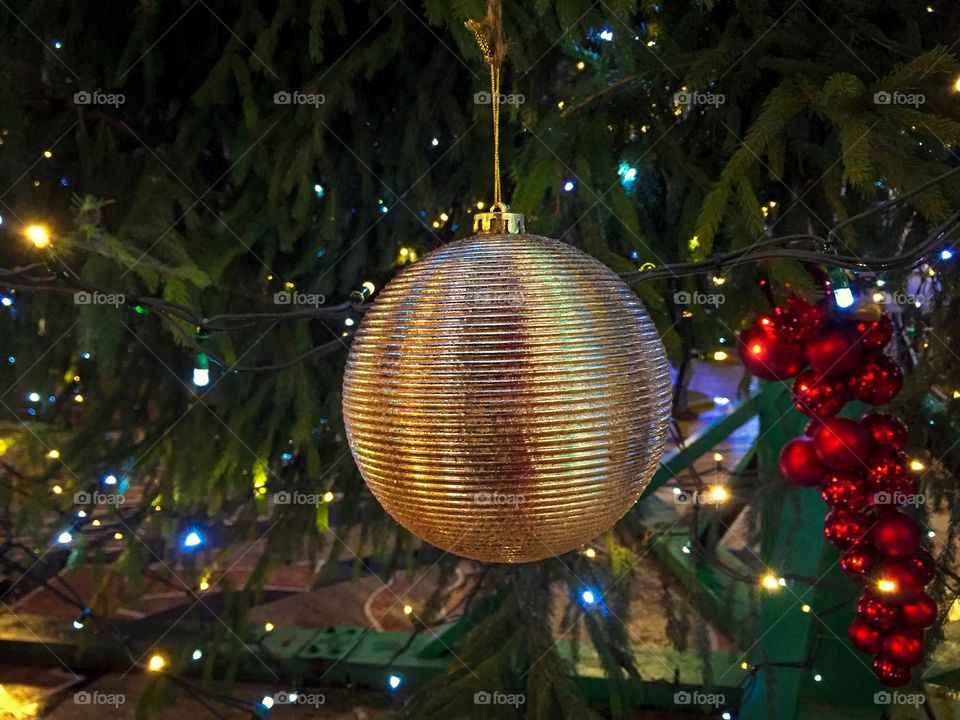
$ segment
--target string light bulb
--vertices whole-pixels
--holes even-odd
[[[39,249],[45,248],[50,245],[50,237],[48,228],[40,224],[35,224],[27,227],[24,232],[27,238]]]
[[[413,608],[411,605],[407,604],[403,606],[403,611],[404,615],[411,615],[413,612]]]
[[[761,578],[761,584],[764,589],[771,591],[778,590],[781,584],[779,578],[772,574],[768,573]]]
[[[150,672],[160,672],[166,665],[166,661],[160,654],[155,654],[149,658],[147,667]]]

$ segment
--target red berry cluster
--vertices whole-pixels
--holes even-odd
[[[760,317],[738,337],[738,352],[748,372],[771,381],[795,378],[792,394],[796,408],[812,419],[804,435],[785,444],[780,455],[780,471],[789,481],[802,486],[818,486],[829,509],[823,530],[827,539],[841,550],[841,571],[865,586],[857,607],[857,617],[849,627],[849,640],[858,650],[876,655],[872,669],[886,686],[900,687],[910,680],[911,669],[923,659],[923,630],[935,621],[937,608],[923,587],[934,577],[934,559],[921,548],[921,526],[899,507],[918,490],[909,474],[904,450],[908,431],[901,419],[876,411],[857,420],[835,417],[849,399],[877,405],[890,401],[902,388],[903,373],[894,359],[882,353],[892,336],[891,316],[877,312],[876,319],[838,318],[826,303],[813,304],[793,297],[769,316]]]

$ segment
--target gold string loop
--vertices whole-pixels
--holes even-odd
[[[489,212],[476,214],[474,220],[474,231],[480,233],[524,233],[523,215],[509,213],[502,199],[500,149],[500,130],[501,68],[506,49],[502,36],[502,11],[500,0],[489,0],[486,17],[483,22],[469,20],[464,24],[473,35],[483,55],[484,61],[489,65],[493,135],[493,163],[494,185],[493,202]]]

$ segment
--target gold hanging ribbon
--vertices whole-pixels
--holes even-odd
[[[469,20],[464,24],[473,35],[482,52],[484,60],[489,67],[492,111],[494,155],[494,198],[488,213],[477,213],[474,217],[474,231],[480,233],[521,234],[525,231],[523,215],[516,213],[508,213],[502,198],[500,158],[500,110],[501,68],[507,49],[502,37],[502,10],[500,0],[488,0],[487,15],[482,22]]]

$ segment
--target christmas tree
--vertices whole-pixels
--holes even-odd
[[[588,717],[663,717],[699,709],[730,717],[806,717],[824,705],[877,716],[872,661],[846,643],[858,596],[821,532],[825,508],[817,494],[786,482],[776,466],[782,447],[800,434],[813,397],[791,398],[794,371],[741,382],[739,397],[716,379],[736,367],[738,332],[796,301],[815,307],[828,287],[831,313],[869,304],[892,312],[890,356],[906,369],[903,391],[884,408],[911,428],[906,452],[923,505],[915,510],[937,575],[928,589],[940,611],[909,689],[938,711],[957,681],[948,617],[955,601],[957,371],[954,246],[960,204],[957,18],[948,5],[778,2],[680,3],[569,0],[503,4],[504,62],[498,88],[466,22],[497,12],[482,2],[375,2],[363,3],[43,3],[0,9],[4,45],[0,118],[0,321],[2,557],[6,608],[37,587],[76,613],[62,625],[78,646],[66,664],[74,673],[92,666],[85,644],[114,648],[126,668],[151,674],[138,706],[150,713],[186,695],[264,715],[276,701],[249,704],[230,696],[233,681],[262,677],[278,691],[333,686],[386,689],[400,717]],[[342,416],[343,366],[358,328],[388,281],[432,251],[473,234],[474,216],[491,209],[491,109],[499,108],[504,201],[534,233],[568,242],[620,274],[650,313],[674,368],[672,448],[639,501],[614,528],[573,552],[527,564],[471,563],[423,542],[394,521],[369,492],[352,458]],[[279,571],[308,562],[310,587],[354,575],[376,577],[389,589],[386,613],[404,611],[411,631],[364,665],[354,652],[377,628],[317,650],[318,663],[281,662],[279,624],[254,621]],[[168,645],[117,612],[138,607],[159,577],[186,604],[168,620]],[[630,634],[629,623],[643,605],[657,606],[671,649],[649,651]],[[757,414],[761,419],[748,451],[731,464],[714,447]],[[407,612],[404,594],[429,575],[430,596]],[[683,506],[687,493],[709,493],[709,502]],[[711,638],[718,627],[731,640],[721,653]],[[390,589],[397,573],[407,578],[407,591]],[[88,580],[82,593],[70,583],[81,571]]]

